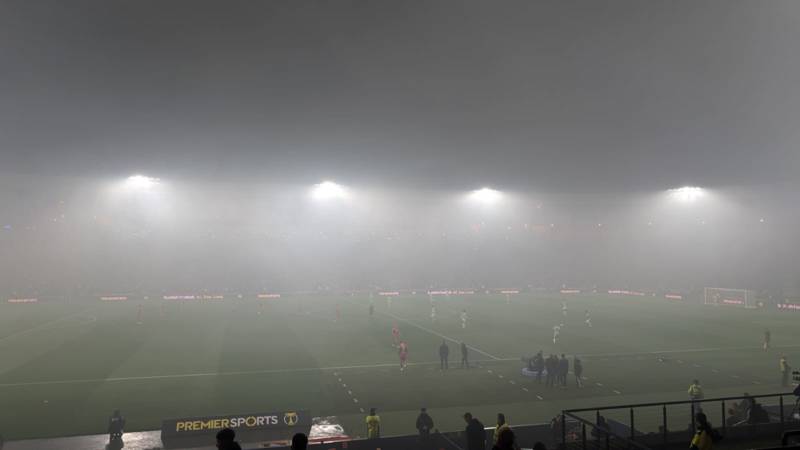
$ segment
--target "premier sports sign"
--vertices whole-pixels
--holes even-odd
[[[280,412],[202,417],[174,419],[169,419],[162,422],[161,438],[165,448],[200,446],[207,446],[214,441],[216,433],[224,428],[231,428],[236,432],[237,440],[241,442],[255,443],[291,439],[292,435],[299,432],[309,433],[311,426],[311,415],[306,411],[284,411]]]

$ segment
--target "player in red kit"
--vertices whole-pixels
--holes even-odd
[[[399,346],[400,342],[400,332],[398,327],[397,324],[394,324],[392,329],[393,347],[397,348]]]

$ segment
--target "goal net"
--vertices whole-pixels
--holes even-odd
[[[743,289],[719,288],[713,288],[707,287],[704,291],[704,301],[705,305],[728,306],[750,308],[756,308],[755,296],[753,292]]]

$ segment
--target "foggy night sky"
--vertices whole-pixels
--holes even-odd
[[[684,184],[729,185],[797,184],[800,100],[800,2],[685,1],[419,2],[375,1],[288,2],[108,1],[20,1],[0,2],[0,174],[92,176],[135,172],[239,178],[250,177],[317,181],[321,176],[404,185],[461,187],[485,182],[543,190],[609,191],[662,189]]]
[[[573,284],[694,288],[711,285],[800,291],[800,209],[800,2],[796,1],[340,1],[122,1],[4,0],[0,2],[0,247],[0,292],[144,289],[208,286],[289,288],[323,283],[356,286]],[[349,206],[308,204],[304,189],[327,178],[353,187],[363,197]],[[486,184],[511,194],[514,199],[495,211],[466,208],[453,198]],[[136,172],[166,180],[160,195],[110,196],[110,187]],[[683,185],[702,186],[712,192],[707,202],[681,207],[663,202],[663,191]]]

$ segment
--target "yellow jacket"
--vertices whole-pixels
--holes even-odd
[[[366,422],[368,430],[368,438],[376,438],[380,437],[380,420],[379,416],[375,415],[370,415],[366,417]]]
[[[707,431],[703,430],[698,430],[695,434],[692,440],[690,445],[690,449],[703,450],[711,450],[713,442],[711,436]]]

